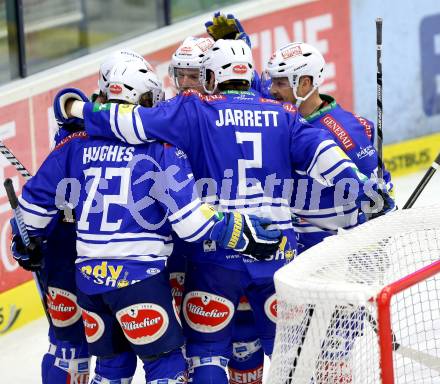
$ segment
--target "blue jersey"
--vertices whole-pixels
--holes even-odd
[[[24,187],[20,202],[25,222],[31,235],[38,235],[43,233],[51,220],[57,215],[59,208],[65,205],[67,201],[74,206],[77,220],[77,285],[86,294],[100,293],[132,284],[156,274],[164,269],[165,263],[173,248],[171,233],[173,229],[181,238],[191,241],[203,240],[216,220],[213,209],[202,203],[195,193],[194,182],[191,169],[185,154],[180,150],[170,145],[155,142],[136,147],[112,140],[97,138],[90,139],[85,132],[76,132],[67,137],[58,144],[42,165],[37,173]]]
[[[228,91],[213,95],[203,95],[190,89],[152,109],[139,107],[108,104],[99,108],[91,103],[86,103],[83,111],[86,129],[91,136],[102,136],[119,139],[132,144],[139,144],[153,138],[173,143],[187,153],[203,199],[213,204],[221,211],[237,210],[242,213],[253,214],[270,219],[278,228],[286,230],[286,237],[293,236],[290,208],[290,198],[292,193],[291,176],[294,170],[305,173],[326,185],[332,185],[344,178],[351,178],[362,185],[365,177],[359,173],[352,161],[342,152],[328,131],[313,127],[300,117],[293,105],[262,98],[258,93],[249,91]],[[200,260],[217,261],[223,265],[227,262],[230,268],[242,268],[242,258],[230,251],[218,252],[210,246],[210,250],[200,248]],[[327,169],[338,169],[330,174]],[[252,265],[270,263],[247,263]]]
[[[325,187],[315,182],[306,175],[294,172],[294,177],[301,186],[302,192],[307,198],[302,201],[293,202],[292,209],[294,216],[294,225],[296,233],[303,234],[299,238],[306,248],[321,241],[323,237],[335,234],[338,228],[348,229],[359,224],[359,206],[353,202],[346,204],[341,194],[332,187]],[[309,123],[329,132],[341,148],[357,166],[362,173],[374,179],[377,175],[378,158],[374,144],[374,124],[368,120],[353,114],[340,107],[332,97],[325,95],[320,95],[327,105],[305,118]],[[386,170],[384,176],[388,191],[392,191],[391,176]]]

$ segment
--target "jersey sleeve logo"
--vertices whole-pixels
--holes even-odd
[[[368,138],[371,139],[372,137],[372,128],[371,124],[367,120],[360,116],[356,115],[354,115],[354,116],[364,128],[365,133]]]
[[[351,137],[341,124],[329,114],[327,114],[319,120],[324,126],[328,128],[342,145],[346,151],[351,150],[355,145]]]
[[[78,131],[80,132],[75,132],[71,134],[59,142],[59,144],[55,146],[54,150],[58,150],[59,149],[74,139],[79,138],[83,139],[87,139],[88,137],[87,133],[84,131]]]

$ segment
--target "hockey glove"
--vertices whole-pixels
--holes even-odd
[[[85,94],[81,90],[74,88],[65,88],[58,92],[54,99],[54,103],[53,106],[55,118],[59,127],[69,130],[78,130],[79,127],[84,128],[84,120],[75,117],[69,118],[65,110],[65,104],[67,100],[71,99],[80,100],[78,101],[88,102],[89,100]]]
[[[382,199],[383,204],[381,209],[377,209],[366,213],[367,220],[371,220],[381,216],[391,211],[396,209],[396,206],[394,198],[393,199],[392,193],[387,192],[389,191],[378,190],[377,193],[380,196],[377,198]],[[373,200],[370,200],[376,204],[378,203]]]
[[[47,242],[46,240],[40,237],[30,237],[31,244],[27,247],[24,244],[20,235],[17,224],[13,217],[10,221],[12,229],[12,234],[11,251],[14,258],[23,269],[34,272],[38,270],[42,267],[44,253],[45,253]]]
[[[281,240],[281,232],[278,230],[268,230],[264,228],[271,222],[266,219],[261,219],[255,216],[242,215],[235,212],[219,213],[220,220],[214,226],[209,237],[218,243],[221,247],[234,249],[234,250],[258,260],[263,260],[268,258],[274,254],[277,250]]]
[[[249,37],[244,30],[239,20],[231,14],[225,15],[219,13],[221,12],[216,12],[213,17],[212,21],[205,22],[205,26],[208,34],[216,41],[220,39],[231,40],[243,40],[251,49],[251,43]]]

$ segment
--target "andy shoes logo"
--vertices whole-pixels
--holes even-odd
[[[183,305],[184,311],[183,311],[185,319],[189,326],[195,330],[205,333],[212,333],[220,330],[226,327],[232,319],[234,312],[234,306],[232,302],[223,297],[206,292],[200,291],[194,291],[187,294],[185,297]]]
[[[53,287],[49,287],[48,292],[46,296],[47,300],[47,305],[50,316],[54,325],[58,327],[64,327],[69,326],[73,324],[80,319],[81,313],[78,307],[77,303],[77,299],[75,295],[68,291]]]
[[[86,338],[88,343],[92,343],[97,341],[104,333],[105,327],[104,323],[101,317],[95,313],[87,311],[83,309],[82,311],[82,315],[84,327]]]
[[[129,306],[118,311],[116,314],[118,321],[125,335],[132,344],[141,345],[151,343],[157,340],[164,334],[168,327],[169,323],[169,318],[165,310],[161,306],[151,303],[142,303]]]

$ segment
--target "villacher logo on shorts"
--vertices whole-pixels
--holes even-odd
[[[264,307],[265,312],[269,319],[275,323],[276,323],[277,317],[277,305],[276,294],[274,294],[268,298],[265,302]]]
[[[103,320],[98,314],[91,312],[87,311],[83,309],[82,311],[82,315],[85,332],[86,338],[88,343],[92,343],[97,341],[103,334],[105,329],[105,325]]]
[[[232,318],[234,313],[234,306],[232,302],[223,297],[203,291],[192,291],[185,296],[183,306],[184,310],[183,311],[185,319],[189,326],[194,330],[205,333],[213,333],[225,328],[228,325]]]
[[[130,342],[136,345],[143,345],[151,343],[159,339],[164,334],[168,327],[169,323],[169,318],[167,313],[163,307],[153,303],[139,303],[123,308],[116,313],[116,317],[118,320],[125,335]]]
[[[47,295],[46,294],[48,311],[52,320],[53,325],[57,327],[65,327],[69,326],[73,324],[81,318],[81,313],[77,304],[77,299],[75,295],[68,291],[58,288],[53,287],[49,287]]]

